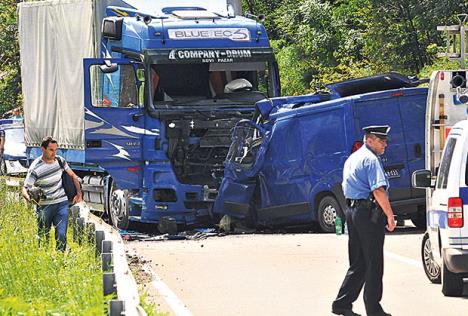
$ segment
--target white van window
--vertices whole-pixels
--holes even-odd
[[[445,189],[447,186],[448,176],[450,168],[452,158],[454,150],[456,143],[456,138],[449,138],[447,142],[443,157],[441,161],[439,172],[437,180],[437,188],[440,189]]]

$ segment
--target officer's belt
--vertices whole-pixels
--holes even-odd
[[[369,207],[372,205],[372,201],[371,201],[368,199],[346,199],[346,202],[347,206],[352,208],[362,206]]]

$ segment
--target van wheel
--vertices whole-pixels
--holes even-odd
[[[112,185],[109,200],[110,198],[109,205],[109,216],[114,227],[121,229],[127,229],[129,224],[129,205],[128,201],[129,195],[128,190],[124,190],[118,189],[114,181]]]
[[[342,214],[341,208],[340,208],[339,204],[335,198],[331,196],[326,196],[320,201],[319,205],[317,215],[319,225],[321,231],[329,233],[335,232],[335,220],[338,214]],[[344,220],[343,223],[344,225]]]
[[[442,293],[446,296],[452,296],[457,297],[462,296],[464,286],[463,279],[462,275],[459,275],[448,270],[444,261],[443,260],[442,269]]]
[[[429,236],[430,235],[426,232],[423,237],[421,249],[421,253],[424,271],[429,280],[433,283],[441,284],[441,271],[440,267],[434,259],[433,256]]]

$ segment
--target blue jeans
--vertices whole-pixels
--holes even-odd
[[[68,201],[58,203],[49,205],[42,205],[36,208],[36,212],[38,223],[38,233],[40,238],[45,237],[47,241],[49,238],[49,234],[52,224],[55,226],[55,231],[56,249],[61,251],[65,251],[66,247],[66,238],[68,223]]]

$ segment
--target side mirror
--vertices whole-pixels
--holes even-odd
[[[430,170],[418,170],[413,172],[412,177],[412,186],[415,188],[432,188],[435,187],[431,185],[431,180],[432,176]]]
[[[108,60],[105,60],[104,64],[99,66],[100,70],[104,73],[113,73],[117,71],[118,69],[118,64],[114,63],[112,63]]]

